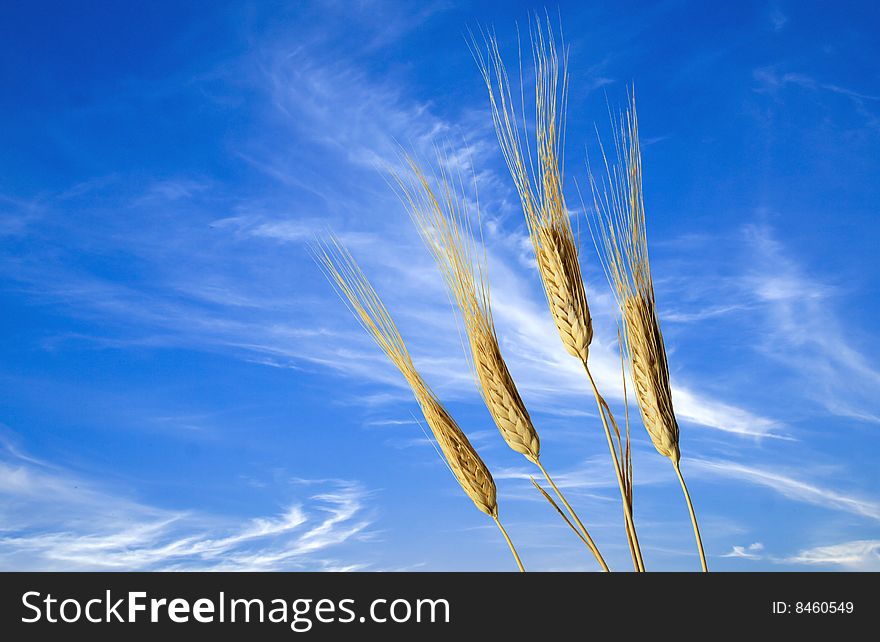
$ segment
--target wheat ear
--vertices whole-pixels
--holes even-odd
[[[593,328],[578,256],[578,250],[562,188],[564,175],[563,155],[568,76],[566,58],[560,61],[549,20],[545,29],[538,19],[532,34],[532,50],[536,81],[536,116],[535,125],[536,147],[534,159],[529,146],[525,121],[520,125],[508,75],[495,36],[485,36],[487,52],[484,57],[475,43],[472,49],[488,91],[494,125],[501,150],[519,195],[551,315],[566,350],[583,364],[590,380],[608,443],[622,500],[626,532],[636,571],[644,570],[632,515],[632,496],[627,479],[628,462],[619,460],[617,450],[624,452],[621,442],[621,434],[589,371],[588,359]],[[612,425],[619,445],[616,451],[612,435]],[[628,442],[624,454],[629,457]]]
[[[594,237],[605,270],[621,311],[623,343],[634,384],[634,392],[643,422],[653,444],[658,452],[671,460],[680,482],[689,510],[703,571],[707,570],[705,555],[692,502],[680,470],[679,427],[674,413],[665,345],[657,316],[648,252],[642,185],[642,169],[634,95],[630,95],[630,106],[621,118],[613,120],[615,151],[615,160],[611,163],[602,149],[606,178],[601,188],[590,174],[590,178],[594,199],[598,232]]]
[[[530,150],[521,133],[508,75],[501,56],[497,40],[491,36],[486,36],[487,56],[483,55],[475,45],[473,50],[488,90],[493,119],[501,150],[519,195],[551,314],[567,352],[586,362],[593,333],[592,322],[581,274],[576,243],[561,188],[563,176],[560,145],[564,128],[564,108],[567,92],[567,74],[563,69],[561,87],[559,82],[560,64],[550,32],[549,46],[539,27],[533,49],[537,79],[537,168]]]
[[[465,492],[479,510],[493,518],[511,549],[520,570],[524,570],[516,550],[498,518],[495,482],[488,468],[455,422],[417,371],[400,334],[387,309],[348,250],[334,237],[328,242],[315,248],[316,259],[343,300],[364,328],[403,375],[410,386],[428,425],[451,471]]]
[[[439,188],[435,190],[427,175],[412,157],[406,157],[413,180],[394,175],[401,198],[427,247],[436,260],[452,298],[460,311],[480,392],[491,415],[506,443],[539,468],[578,526],[575,531],[591,551],[604,571],[608,571],[608,567],[588,531],[540,461],[540,439],[502,355],[493,320],[485,258],[477,253],[471,229],[467,202],[447,173],[444,159],[438,158],[440,176],[435,178]]]

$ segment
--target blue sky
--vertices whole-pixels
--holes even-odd
[[[19,3],[6,6],[1,24],[0,176],[0,563],[2,569],[511,570],[512,562],[495,528],[461,492],[414,420],[419,411],[404,383],[336,298],[305,250],[313,236],[332,229],[350,246],[398,322],[418,366],[496,474],[502,516],[529,569],[595,569],[592,559],[529,486],[527,462],[506,447],[483,407],[469,373],[441,278],[376,164],[394,162],[398,143],[425,155],[437,140],[466,148],[477,173],[497,327],[510,368],[542,436],[544,462],[566,489],[613,569],[629,567],[616,489],[597,415],[577,363],[566,355],[549,319],[518,202],[496,145],[485,90],[464,38],[467,28],[493,24],[509,61],[516,56],[516,27],[543,3],[278,3]],[[701,522],[710,568],[721,570],[880,569],[880,479],[876,464],[880,426],[877,238],[880,195],[880,12],[873,3],[562,2],[559,7],[570,51],[571,75],[566,164],[570,205],[586,182],[585,151],[595,152],[595,131],[634,82],[639,107],[651,258],[681,429],[683,464]],[[636,519],[648,569],[698,569],[690,526],[671,468],[635,426]],[[581,258],[597,331],[591,355],[600,385],[620,411],[613,301],[586,235]]]

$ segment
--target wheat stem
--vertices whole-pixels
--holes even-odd
[[[519,556],[511,540],[503,526],[497,516],[493,516],[493,520],[494,520],[505,539],[515,559],[520,572],[525,572],[523,565]]]
[[[587,545],[604,571],[607,572],[610,570],[586,528],[578,516],[554,482],[542,464],[538,461],[536,461],[537,466],[539,467],[545,478],[572,518],[579,528]]]
[[[680,470],[679,462],[673,460],[673,464],[682,488],[688,507],[692,523],[703,572],[708,572],[706,560],[698,525],[690,496],[684,479]]]
[[[554,509],[579,539],[589,548],[589,544],[582,533],[566,514],[563,510],[557,503],[531,475],[530,480],[535,487]]]
[[[644,572],[644,565],[635,529],[631,506],[620,467],[620,463],[614,446],[608,421],[603,405],[604,401],[594,380],[586,360],[583,363],[586,373],[591,384],[600,414],[612,458],[621,495],[624,512],[625,525],[633,556],[634,567],[637,572]]]

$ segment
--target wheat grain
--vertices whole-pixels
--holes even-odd
[[[399,176],[395,177],[405,204],[422,238],[434,257],[450,292],[461,313],[469,345],[469,352],[484,400],[501,434],[510,447],[535,463],[540,455],[540,440],[501,353],[492,315],[489,290],[484,263],[477,258],[469,223],[467,204],[457,191],[439,162],[442,174],[439,180],[439,189],[435,191],[423,170],[412,158],[407,157],[414,181],[407,181]]]
[[[586,362],[593,335],[592,322],[581,273],[576,242],[562,189],[563,177],[562,143],[565,127],[564,119],[568,77],[565,62],[560,62],[552,32],[548,27],[546,37],[540,23],[533,34],[533,55],[536,71],[536,164],[528,144],[521,135],[510,83],[496,39],[486,36],[487,53],[485,57],[475,45],[473,50],[489,94],[492,116],[502,153],[517,190],[525,216],[539,271],[551,314],[565,348],[574,356]]]
[[[624,315],[628,349],[635,394],[644,424],[654,445],[658,452],[676,462],[680,459],[679,444],[679,428],[674,414],[664,342],[655,316],[642,297],[630,296],[624,301]]]
[[[502,436],[510,447],[538,466],[579,527],[566,518],[566,522],[586,544],[604,570],[608,568],[588,531],[540,462],[540,439],[502,355],[493,320],[485,261],[478,256],[470,226],[467,202],[447,175],[445,159],[438,158],[440,176],[435,180],[440,184],[436,192],[425,173],[412,157],[405,158],[411,170],[413,181],[394,175],[402,199],[425,243],[437,262],[448,288],[462,315],[470,349],[469,353],[483,399]]]
[[[517,190],[526,220],[544,290],[553,321],[566,350],[583,364],[591,383],[608,443],[623,504],[625,526],[636,570],[644,570],[633,521],[629,459],[620,461],[612,440],[612,425],[618,442],[618,449],[629,457],[628,434],[626,450],[621,446],[621,435],[610,409],[596,386],[588,367],[589,348],[593,337],[593,326],[579,261],[577,246],[563,192],[565,117],[568,91],[567,56],[560,58],[548,17],[546,29],[536,17],[535,29],[531,31],[536,94],[535,149],[534,159],[529,146],[525,119],[519,124],[509,78],[495,36],[484,36],[487,52],[484,56],[474,41],[472,51],[480,68],[489,96],[494,126],[502,153]]]
[[[315,257],[327,276],[354,315],[408,382],[449,468],[462,488],[478,509],[491,517],[503,536],[521,573],[525,570],[519,555],[499,518],[495,482],[489,470],[467,438],[419,374],[396,326],[387,309],[350,253],[334,236],[329,243],[314,247]]]
[[[645,427],[656,450],[672,461],[687,502],[703,570],[708,570],[693,506],[680,469],[679,427],[674,414],[666,351],[657,315],[653,283],[649,260],[642,183],[642,167],[634,93],[628,108],[621,117],[613,121],[616,162],[610,163],[603,147],[602,154],[606,175],[601,189],[590,172],[596,216],[597,231],[594,235],[598,251],[621,312],[623,347],[627,355],[635,389],[635,395]]]
[[[336,238],[316,249],[317,259],[344,300],[363,326],[407,380],[427,422],[454,476],[478,509],[494,518],[498,515],[495,483],[489,470],[461,430],[416,370],[411,357],[393,320],[372,286],[347,249]]]
[[[652,277],[649,262],[643,197],[641,187],[641,158],[639,146],[637,117],[633,101],[624,116],[616,121],[614,135],[616,163],[611,164],[602,148],[607,178],[601,190],[591,174],[598,232],[594,235],[602,262],[621,312],[623,345],[628,359],[635,389],[635,395],[645,427],[657,451],[677,463],[679,459],[679,429],[674,415],[665,346],[657,317]]]
[[[536,259],[541,275],[551,314],[566,350],[572,355],[583,361],[588,360],[589,348],[593,335],[592,322],[580,270],[575,242],[569,223],[568,228],[548,225],[538,226],[534,234]]]

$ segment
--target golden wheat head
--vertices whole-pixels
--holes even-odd
[[[624,312],[628,353],[637,401],[644,424],[656,449],[663,455],[677,462],[680,458],[679,445],[679,428],[674,414],[664,342],[654,311],[649,309],[644,299],[630,296],[624,303]]]
[[[648,254],[642,186],[642,172],[635,101],[632,96],[629,108],[614,124],[615,162],[610,162],[602,149],[606,178],[601,188],[591,176],[598,230],[594,237],[605,270],[621,310],[623,347],[627,355],[635,386],[635,394],[644,424],[656,449],[675,463],[679,462],[679,428],[674,414],[665,346],[657,315]]]
[[[552,316],[564,346],[569,353],[585,363],[588,359],[589,347],[593,337],[592,321],[586,297],[577,254],[577,247],[569,224],[567,230],[551,226],[541,226],[532,234],[537,262]]]
[[[413,176],[411,181],[395,176],[403,200],[421,236],[437,262],[449,290],[461,313],[468,340],[471,358],[481,394],[501,434],[510,447],[536,463],[540,457],[540,440],[501,353],[492,315],[484,261],[476,252],[469,222],[467,202],[449,177],[441,158],[437,191],[421,168],[412,158],[406,158]]]
[[[464,434],[416,370],[410,355],[396,326],[385,306],[350,253],[337,239],[333,238],[330,242],[315,249],[316,258],[344,301],[362,325],[407,380],[442,453],[455,477],[479,510],[495,518],[498,514],[495,484],[490,472]]]
[[[501,149],[519,195],[551,314],[566,350],[582,361],[586,361],[593,334],[592,323],[579,262],[577,246],[562,190],[564,169],[563,152],[568,79],[565,56],[561,62],[549,20],[546,27],[536,19],[532,37],[532,50],[536,81],[536,146],[534,158],[527,140],[525,122],[520,124],[508,75],[499,50],[497,39],[492,35],[485,35],[486,52],[485,57],[475,45],[473,49],[489,94],[492,116]]]

